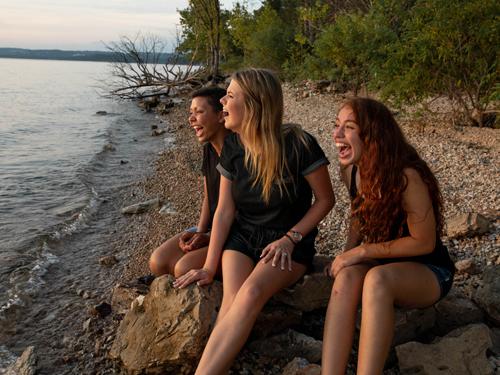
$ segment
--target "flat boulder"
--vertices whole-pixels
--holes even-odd
[[[442,336],[457,328],[474,323],[482,322],[484,318],[484,313],[473,301],[460,295],[452,289],[452,291],[443,299],[437,303],[434,307],[436,311],[436,320],[433,332],[438,335]]]
[[[118,331],[110,352],[110,357],[122,362],[124,368],[131,374],[175,373],[180,374],[192,372],[203,350],[209,335],[213,327],[220,305],[222,293],[222,285],[217,281],[206,287],[200,287],[193,285],[183,289],[175,289],[172,285],[174,279],[170,276],[163,276],[155,279],[150,286],[150,292],[145,296],[141,296],[136,299],[120,324]]]
[[[444,337],[436,339],[432,344],[424,344],[416,342],[410,342],[396,347],[397,356],[399,363],[399,368],[402,375],[408,374],[417,375],[437,375],[450,374],[473,375],[488,375],[493,374],[493,369],[486,357],[486,350],[492,346],[489,328],[483,324],[473,324],[453,331]]]

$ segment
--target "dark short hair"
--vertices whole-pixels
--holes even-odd
[[[220,112],[223,108],[221,102],[220,104],[220,99],[226,95],[226,90],[217,86],[208,86],[197,90],[192,93],[191,98],[193,99],[197,97],[205,97],[210,105],[216,112]]]

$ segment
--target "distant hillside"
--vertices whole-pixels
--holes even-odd
[[[116,61],[116,54],[112,52],[100,51],[77,51],[55,50],[36,50],[16,48],[0,48],[0,58],[38,59],[59,60],[90,61],[98,61],[111,62]],[[171,62],[175,54],[168,53],[161,53],[159,60],[161,62]]]

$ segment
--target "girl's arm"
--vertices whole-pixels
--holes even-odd
[[[367,257],[374,258],[410,257],[428,254],[434,250],[436,241],[436,221],[432,204],[427,185],[423,181],[417,171],[413,169],[408,168],[403,171],[408,181],[406,190],[403,193],[403,208],[406,212],[407,216],[407,223],[410,235],[394,240],[381,243],[371,243],[360,245],[363,249],[362,253]]]
[[[335,204],[335,198],[327,166],[323,165],[304,177],[311,187],[315,198],[314,202],[301,220],[293,226],[290,230],[299,232],[304,236],[308,234],[322,220]],[[286,235],[268,245],[264,248],[261,256],[263,262],[266,263],[273,258],[272,265],[275,266],[280,265],[283,271],[288,261],[288,270],[291,271],[291,254],[294,246],[291,239],[286,236]],[[287,255],[287,260],[285,263],[284,259],[280,258],[283,250],[285,250]]]
[[[427,187],[416,170],[407,167],[404,172],[408,182],[407,187],[403,194],[403,208],[406,212],[407,216],[407,223],[409,230],[409,236],[404,237],[389,241],[378,243],[368,243],[362,244],[336,257],[332,266],[334,276],[344,267],[373,259],[409,257],[418,256],[428,254],[434,250],[436,241],[436,220],[434,214],[431,198]]]
[[[204,178],[204,195],[199,221],[197,227],[197,232],[202,232],[206,233],[208,231],[208,227],[210,222],[210,211],[208,198],[207,181],[205,176]]]
[[[231,189],[232,182],[221,174],[220,187],[218,205],[214,216],[209,246],[206,260],[202,269],[192,270],[174,281],[174,287],[178,288],[182,288],[196,281],[200,285],[204,285],[212,282],[214,276],[219,265],[220,259],[224,244],[235,216],[235,207]]]
[[[291,228],[289,229],[291,230],[300,232],[303,236],[307,235],[312,229],[316,227],[319,223],[328,213],[333,207],[335,203],[335,198],[328,170],[326,165],[323,165],[305,176],[305,178],[309,184],[313,192],[315,198],[313,203],[302,219]]]
[[[210,235],[207,233],[210,221],[210,210],[209,206],[207,186],[206,177],[204,177],[204,196],[201,209],[199,220],[197,226],[196,233],[186,231],[180,236],[179,241],[179,246],[182,251],[187,252],[201,248],[207,246],[209,242]]]

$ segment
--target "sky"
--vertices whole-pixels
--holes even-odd
[[[171,50],[175,46],[176,35],[179,28],[179,16],[176,10],[186,8],[189,0],[0,0],[0,47],[11,47],[35,49],[92,50],[105,50],[104,43],[118,41],[121,36],[133,37],[139,33],[146,35],[152,34],[157,35],[166,41],[167,49]],[[221,0],[221,8],[230,9],[236,0]],[[258,5],[261,1],[255,0],[248,0],[249,6]]]

